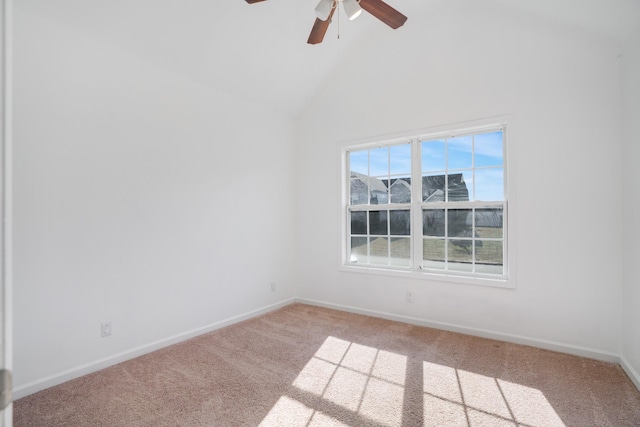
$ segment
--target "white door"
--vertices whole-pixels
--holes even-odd
[[[11,220],[10,216],[11,194],[10,186],[11,176],[11,81],[10,71],[11,9],[11,0],[0,0],[0,145],[0,165],[2,173],[0,173],[0,210],[2,217],[0,224],[0,412],[0,427],[10,427],[12,423],[11,382],[11,366],[12,362],[11,349],[11,256]]]

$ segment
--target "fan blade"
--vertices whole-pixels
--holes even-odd
[[[328,28],[331,22],[334,12],[336,8],[334,7],[331,11],[327,20],[323,21],[318,18],[316,18],[315,22],[308,39],[307,44],[318,44],[322,42]]]
[[[246,0],[247,3],[252,4],[264,1],[266,0]]]
[[[396,29],[403,25],[406,21],[407,17],[383,1],[381,0],[360,0],[360,6],[365,10],[392,28]]]

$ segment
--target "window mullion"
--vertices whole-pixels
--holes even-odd
[[[472,272],[475,273],[476,271],[476,242],[477,244],[476,235],[476,210],[477,209],[473,208],[471,209],[472,219],[471,239],[472,253]]]
[[[387,220],[386,223],[387,227],[386,231],[387,249],[387,265],[391,265],[391,219],[390,210],[386,209],[386,216]],[[391,205],[392,202],[391,197],[391,148],[390,145],[387,149],[387,204]]]
[[[445,228],[444,235],[444,254],[445,270],[449,270],[449,250],[448,252],[449,246],[449,219],[449,209],[445,207],[444,212],[444,230]]]
[[[444,173],[444,202],[447,203],[449,202],[449,187],[448,183],[449,179],[448,180],[449,172],[449,138],[445,138],[445,147],[444,156],[445,154],[444,164],[445,168]]]
[[[421,209],[422,201],[422,161],[421,144],[419,140],[412,140],[412,150],[411,185],[412,189],[411,206],[411,213],[412,223],[410,236],[412,245],[412,269],[422,269],[423,261],[423,247],[422,224],[422,213]]]
[[[412,205],[409,203],[403,203],[401,204],[392,204],[370,205],[355,205],[349,206],[349,210],[354,212],[363,211],[371,211],[388,210],[392,211],[397,210],[410,210]]]
[[[476,174],[475,159],[476,155],[475,148],[475,134],[471,135],[472,153],[472,166],[471,170],[472,182],[472,192],[470,200],[474,202],[477,200],[476,195]]]

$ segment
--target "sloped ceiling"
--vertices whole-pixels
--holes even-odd
[[[364,12],[356,21],[349,22],[342,16],[339,23],[334,19],[323,44],[311,46],[306,41],[315,18],[313,10],[318,0],[271,0],[251,5],[241,0],[19,0],[14,2],[16,12],[38,15],[73,28],[84,35],[115,45],[141,58],[218,90],[224,90],[294,118],[315,95],[329,75],[338,71],[341,61],[369,37],[383,35],[394,38],[394,31]],[[476,0],[496,3],[500,6],[618,42],[622,42],[638,22],[640,15],[640,0]],[[421,19],[447,1],[463,2],[468,0],[386,0],[410,18],[405,25],[420,25]]]

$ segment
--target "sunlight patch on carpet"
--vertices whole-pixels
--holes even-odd
[[[497,381],[504,394],[506,400],[513,413],[515,418],[519,423],[536,426],[561,427],[565,427],[565,425],[542,392],[537,389],[498,379]]]
[[[315,410],[293,399],[286,396],[282,396],[270,411],[260,424],[260,427],[303,426],[308,427],[349,427],[349,426],[330,416]]]
[[[292,384],[292,392],[280,397],[259,426],[265,427],[286,425],[295,427],[328,426],[345,427],[345,421],[354,420],[358,423],[381,427],[402,426],[406,402],[404,398],[413,399],[418,398],[423,408],[413,406],[422,416],[423,426],[497,427],[525,425],[529,427],[566,427],[542,392],[536,389],[500,379],[439,364],[423,361],[421,365],[421,374],[414,369],[413,388],[407,389],[408,361],[406,356],[329,336],[300,372]],[[415,380],[416,372],[422,383],[422,394]]]
[[[541,391],[528,387],[499,379],[429,362],[423,362],[424,426],[446,425],[451,426],[508,426],[525,425],[533,427],[566,427]]]
[[[404,395],[404,384],[406,375],[407,357],[329,336],[293,382],[293,386],[301,390],[318,396],[327,402],[348,410],[361,417],[384,426],[395,426],[401,424]]]
[[[460,385],[465,405],[469,407],[497,417],[497,418],[512,419],[510,411],[494,378],[469,372],[458,370]]]
[[[315,411],[301,403],[286,396],[282,396],[270,411],[259,426],[266,427],[289,425],[296,426],[306,426],[309,422],[314,414]]]

